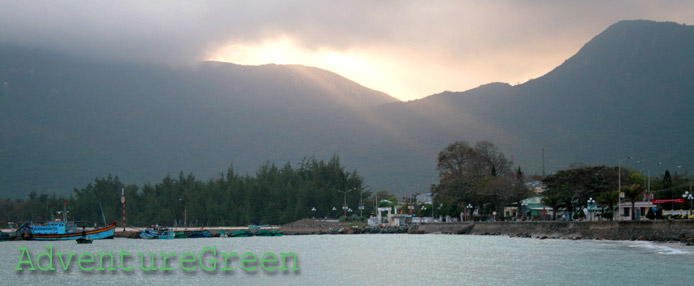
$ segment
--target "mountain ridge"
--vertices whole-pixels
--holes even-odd
[[[591,40],[573,56],[547,74],[522,84],[491,83],[463,92],[444,92],[406,103],[338,77],[311,67],[269,65],[251,68],[225,63],[203,63],[192,70],[123,63],[99,63],[55,55],[35,58],[30,51],[19,50],[20,56],[0,52],[0,194],[11,197],[14,191],[67,192],[108,174],[118,175],[124,183],[153,183],[170,173],[184,172],[211,178],[232,164],[242,173],[251,173],[265,161],[297,163],[307,156],[327,158],[339,153],[342,163],[359,171],[374,190],[387,189],[397,194],[427,191],[429,184],[436,182],[436,153],[455,140],[493,142],[527,172],[540,172],[542,148],[546,151],[547,171],[556,170],[575,162],[612,165],[629,154],[645,161],[683,165],[682,161],[694,161],[692,127],[694,104],[694,36],[691,26],[645,21],[624,21],[611,26]],[[335,81],[326,85],[326,77]]]

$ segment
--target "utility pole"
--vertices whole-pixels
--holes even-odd
[[[125,199],[124,188],[122,188],[122,192],[121,199],[122,204],[123,222],[123,230],[125,233],[126,229],[126,220],[125,203]]]
[[[623,161],[632,159],[632,156],[628,156],[620,160],[618,164],[618,205],[617,212],[616,216],[613,213],[613,217],[616,217],[620,220],[621,220],[621,212],[620,214],[621,206],[622,189],[621,186],[621,164]]]
[[[360,213],[360,217],[363,217],[363,211],[364,207],[363,202],[363,188],[360,188],[360,203],[358,209],[359,207]]]
[[[544,147],[542,147],[542,176],[544,179],[545,175],[545,160],[544,151]]]

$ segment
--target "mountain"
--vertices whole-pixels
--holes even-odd
[[[691,147],[694,142],[694,79],[694,27],[672,23],[662,23],[638,20],[617,22],[587,43],[578,53],[544,76],[520,85],[492,84],[465,92],[437,94],[408,104],[410,110],[433,115],[431,121],[452,123],[448,114],[442,115],[439,111],[442,107],[467,118],[453,121],[451,132],[467,132],[475,129],[474,137],[488,139],[500,145],[510,154],[514,154],[517,163],[538,171],[541,167],[541,148],[545,148],[549,169],[564,168],[573,162],[614,165],[622,158],[632,156],[643,162],[661,162],[672,170],[673,166],[686,165],[694,159]],[[650,167],[645,164],[632,167],[645,170]],[[475,126],[485,126],[476,131]]]
[[[276,65],[250,66],[206,62],[192,68],[172,68],[142,64],[103,61],[2,44],[0,53],[0,197],[23,197],[28,191],[65,193],[90,183],[96,176],[117,175],[126,183],[157,183],[167,174],[190,172],[202,178],[214,178],[231,165],[239,171],[251,173],[264,161],[297,163],[307,156],[326,158],[338,153],[344,165],[358,170],[373,190],[387,189],[400,195],[427,190],[436,180],[436,153],[454,140],[492,141],[528,173],[541,172],[541,151],[544,147],[547,171],[565,168],[573,162],[614,165],[629,154],[652,165],[635,165],[635,160],[624,163],[638,169],[658,171],[652,162],[663,162],[662,168],[673,168],[694,160],[694,113],[694,26],[646,21],[625,21],[614,24],[587,43],[578,53],[542,77],[516,86],[496,82],[463,92],[447,92],[404,103],[380,92],[370,90],[328,71],[309,67]]]
[[[0,131],[0,192],[2,196],[18,196],[29,191],[66,193],[77,187],[84,186],[98,176],[117,175],[125,182],[139,183],[156,182],[168,173],[189,172],[212,178],[233,164],[242,167],[240,171],[252,172],[267,159],[282,164],[288,160],[295,162],[313,154],[329,157],[340,151],[323,138],[322,134],[350,134],[328,127],[342,117],[376,105],[399,101],[383,93],[366,88],[333,73],[315,68],[292,65],[237,66],[232,64],[205,62],[193,68],[177,69],[148,65],[117,62],[106,62],[8,45],[0,45]]]

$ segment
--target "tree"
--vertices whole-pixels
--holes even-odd
[[[517,203],[517,217],[519,218],[522,216],[521,211],[521,202],[525,199],[531,195],[531,191],[525,184],[525,178],[520,166],[516,170],[515,182],[513,183],[513,187],[510,200]]]
[[[602,193],[609,192],[617,188],[618,177],[617,170],[604,166],[590,166],[560,171],[543,179],[546,189],[543,195],[556,195],[560,197],[563,204],[560,205],[570,212],[577,206],[584,205],[590,197],[596,198]]]
[[[651,220],[655,219],[656,216],[655,213],[654,213],[652,208],[649,208],[648,213],[647,211],[646,217]]]
[[[601,204],[610,206],[609,207],[610,213],[610,219],[612,220],[614,216],[613,214],[614,210],[614,204],[618,202],[618,195],[619,197],[618,191],[610,191],[602,193],[596,197],[596,201]],[[603,214],[603,217],[605,217],[605,214]]]
[[[439,184],[431,188],[438,200],[451,206],[450,211],[454,212],[455,206],[470,203],[481,208],[484,204],[489,212],[494,211],[501,213],[503,205],[513,200],[513,179],[514,175],[511,170],[511,164],[492,142],[484,141],[478,142],[473,149],[466,141],[456,141],[440,151],[437,157],[437,169],[439,173]]]
[[[623,187],[623,191],[626,199],[631,202],[631,219],[635,221],[635,202],[640,199],[643,194],[644,190],[643,186],[639,184],[631,184],[631,185]]]
[[[663,176],[663,177],[662,181],[663,189],[670,189],[672,186],[672,178],[670,173],[669,170],[666,170]]]
[[[562,203],[562,199],[559,195],[555,194],[556,195],[551,195],[543,197],[541,200],[542,203],[552,208],[553,210],[553,220],[556,220],[556,216],[559,208],[560,208]]]

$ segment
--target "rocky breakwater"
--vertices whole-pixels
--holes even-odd
[[[441,233],[487,235],[507,235],[517,237],[578,239],[634,240],[667,241],[678,241],[689,244],[694,244],[694,220],[662,220],[658,221],[597,221],[591,222],[557,221],[512,222],[436,223],[419,225],[418,230],[427,233]]]
[[[280,227],[280,231],[285,235],[297,235],[320,234],[327,234],[331,231],[336,228],[346,227],[351,224],[348,222],[341,222],[330,220],[301,219],[301,220],[297,221],[284,225]]]
[[[363,223],[345,222],[329,221],[323,220],[303,219],[280,227],[281,232],[286,235],[328,234],[367,234],[390,233],[409,233],[413,234],[420,233],[425,233],[422,231],[417,231],[416,227],[400,226],[369,226]]]

